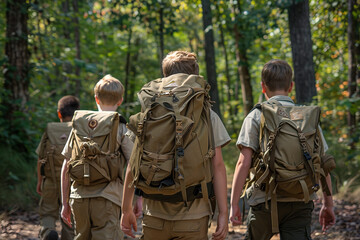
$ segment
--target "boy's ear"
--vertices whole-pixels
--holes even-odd
[[[122,98],[118,101],[117,106],[120,106],[122,104],[123,100],[123,98]]]
[[[262,89],[262,93],[266,93],[266,86],[264,82],[261,82]]]
[[[99,105],[100,103],[100,101],[96,95],[94,95],[96,103]]]
[[[63,118],[59,110],[57,110],[58,117],[61,121]]]
[[[292,80],[288,91],[289,94],[291,92],[294,85],[294,82]]]

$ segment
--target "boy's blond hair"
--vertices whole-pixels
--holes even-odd
[[[124,92],[124,88],[120,81],[109,74],[108,74],[98,81],[94,88],[94,93],[101,102],[106,105],[114,105],[118,103],[123,97]]]
[[[262,72],[261,81],[267,86],[269,90],[274,92],[275,91],[282,90],[286,91],[290,88],[292,80],[292,69],[286,61],[274,59],[266,63],[263,68]]]
[[[163,73],[165,77],[178,73],[182,73],[199,75],[199,66],[198,66],[196,54],[185,51],[174,51],[170,53],[163,59],[162,63],[162,67]]]

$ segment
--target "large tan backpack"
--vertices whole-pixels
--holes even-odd
[[[124,170],[126,165],[126,161],[117,143],[117,138],[119,123],[121,122],[126,123],[125,119],[116,112],[106,111],[101,112],[95,111],[87,111],[79,110],[74,113],[72,134],[70,139],[72,148],[71,158],[68,163],[70,176],[77,183],[85,185],[93,185],[112,181],[118,178],[123,179]]]
[[[270,100],[257,106],[261,110],[260,133],[259,143],[260,145],[260,151],[257,156],[253,161],[253,167],[250,172],[250,181],[257,187],[266,192],[266,200],[271,194],[271,205],[272,227],[273,233],[278,232],[277,196],[281,196],[284,199],[302,199],[308,203],[311,194],[319,190],[319,182],[322,181],[323,191],[330,195],[325,179],[324,164],[327,164],[326,169],[326,173],[332,170],[335,166],[333,158],[323,162],[324,157],[323,146],[319,128],[320,108],[316,106],[284,106],[275,100]],[[267,201],[265,201],[267,207]]]
[[[212,198],[214,194],[212,183],[212,172],[211,161],[214,155],[214,146],[213,135],[210,117],[210,101],[208,92],[211,86],[199,75],[176,74],[165,78],[155,80],[143,86],[138,95],[142,108],[141,112],[130,117],[128,127],[137,135],[130,160],[135,187],[140,194],[146,198],[169,202],[188,202],[198,198]]]
[[[64,160],[64,156],[61,153],[63,149],[70,134],[72,122],[52,122],[47,124],[46,133],[48,138],[43,149],[43,152],[41,153],[42,159],[40,159],[41,165],[41,174],[46,177],[52,179],[54,183],[56,188],[59,189],[58,183],[60,182],[60,177],[62,165]]]

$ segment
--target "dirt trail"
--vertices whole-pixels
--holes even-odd
[[[320,205],[319,200],[315,202],[315,207],[313,216],[312,233],[312,239],[345,240],[360,240],[360,212],[359,203],[352,203],[339,200],[335,200],[335,212],[337,217],[336,224],[325,235],[321,232],[321,228],[318,219],[319,210],[321,205]],[[0,236],[0,240],[7,240],[11,239],[24,240],[33,240],[38,239],[39,225],[39,215],[34,211],[30,212],[18,211],[12,211],[14,212],[0,213],[0,223],[1,227]],[[246,230],[246,226],[233,227],[229,224],[229,233],[227,237],[228,240],[243,239]],[[216,222],[214,221],[209,231],[209,237],[215,230],[216,226]],[[136,235],[140,237],[141,227]],[[141,226],[141,219],[137,226]],[[276,235],[273,239],[279,239]],[[59,223],[57,228],[60,228]],[[130,240],[132,238],[126,238]]]

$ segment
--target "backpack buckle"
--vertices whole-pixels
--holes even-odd
[[[142,135],[143,131],[143,123],[138,123],[138,127],[137,130],[138,136]]]
[[[176,132],[177,134],[181,134],[183,130],[182,125],[182,121],[180,120],[176,120]]]
[[[309,153],[308,152],[304,152],[303,154],[305,158],[307,161],[311,160],[311,157]]]
[[[177,148],[177,156],[179,157],[183,157],[184,155],[184,149],[182,147],[178,147],[180,148]]]
[[[320,187],[319,184],[316,184],[312,186],[312,190],[316,192],[318,191]]]

